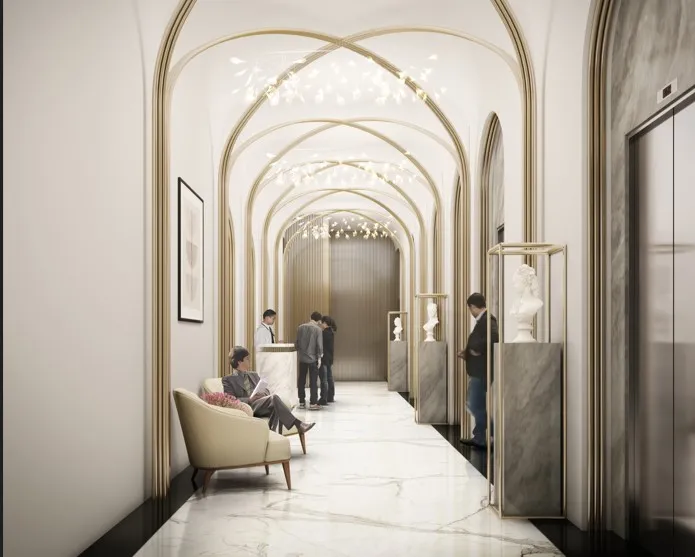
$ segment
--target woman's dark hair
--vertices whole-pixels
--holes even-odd
[[[337,331],[337,325],[334,319],[328,315],[324,315],[321,319],[321,321],[327,325],[329,327],[335,332]]]
[[[230,356],[230,362],[233,369],[237,369],[240,362],[245,358],[250,355],[249,351],[246,348],[239,346],[234,347]]]

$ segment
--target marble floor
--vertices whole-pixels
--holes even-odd
[[[387,391],[385,383],[348,383],[337,385],[337,402],[321,412],[308,412],[306,417],[318,423],[307,436],[308,455],[302,455],[297,437],[291,438],[293,457],[291,462],[293,490],[286,489],[281,466],[273,467],[268,477],[262,468],[217,473],[205,498],[197,491],[137,553],[138,557],[238,556],[303,557],[481,556],[562,555],[528,520],[499,520],[494,510],[486,507],[487,480],[432,427],[415,424],[411,406],[397,393]]]

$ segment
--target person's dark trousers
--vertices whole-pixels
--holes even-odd
[[[488,443],[486,434],[487,428],[487,383],[484,378],[470,377],[468,384],[467,407],[468,410],[474,418],[473,441],[476,445],[484,446]]]
[[[271,395],[254,401],[250,403],[256,417],[269,417],[269,430],[281,432],[277,425],[280,425],[289,431],[298,421],[287,406],[283,402],[278,395]]]
[[[323,364],[319,369],[320,395],[318,403],[321,405],[328,405],[327,398],[328,389],[327,372],[327,367]]]
[[[335,388],[332,371],[332,365],[328,364],[321,365],[320,374],[321,390],[319,404],[334,402]]]
[[[318,403],[318,381],[319,371],[316,363],[309,363],[299,362],[298,385],[298,396],[300,404],[306,402],[306,384],[307,374],[309,375],[310,389],[310,404],[314,405]]]
[[[326,400],[330,403],[334,402],[335,394],[335,385],[333,377],[332,368],[332,364],[325,365],[326,389]],[[324,398],[323,393],[321,398]]]

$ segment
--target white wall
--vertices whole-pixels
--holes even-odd
[[[188,66],[177,82],[172,101],[171,126],[170,190],[171,222],[171,389],[184,388],[197,393],[204,378],[217,376],[215,345],[217,332],[216,277],[217,241],[215,232],[217,219],[217,192],[206,98],[206,83],[204,67],[195,62]],[[180,176],[204,201],[204,323],[178,321],[178,180]],[[171,472],[173,477],[185,468],[189,462],[173,398],[171,404]]]
[[[145,499],[146,400],[145,295],[145,173],[143,127],[146,96],[136,16],[131,3],[114,0],[10,0],[4,3],[4,125],[3,298],[4,436],[3,440],[4,526],[3,553],[13,557],[72,556],[81,552]]]
[[[567,456],[568,491],[568,519],[583,529],[586,525],[586,373],[586,292],[585,269],[586,256],[585,133],[585,45],[589,0],[562,3],[546,0],[540,12],[528,4],[515,0],[514,5],[530,43],[538,92],[539,138],[538,180],[539,184],[539,240],[568,245],[568,277],[567,407],[568,431]],[[554,328],[560,325],[560,306],[555,299]]]

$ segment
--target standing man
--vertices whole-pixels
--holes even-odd
[[[318,405],[318,384],[319,368],[323,351],[322,330],[319,323],[323,317],[319,312],[314,311],[311,315],[310,321],[299,326],[297,332],[295,344],[299,360],[298,388],[299,408],[306,409],[306,378],[309,373],[310,385],[310,410],[320,410],[322,406]]]
[[[276,320],[276,312],[271,309],[267,309],[263,314],[262,322],[257,328],[254,337],[254,347],[257,349],[260,345],[275,344],[275,336],[272,327]]]
[[[467,409],[474,419],[473,438],[462,440],[464,444],[477,448],[487,448],[487,359],[491,357],[491,372],[493,376],[492,355],[487,354],[487,328],[491,326],[491,343],[497,343],[499,339],[497,319],[487,313],[485,297],[479,293],[473,293],[467,300],[467,306],[476,323],[470,334],[466,348],[457,355],[466,361],[466,370],[469,377],[467,403]]]

